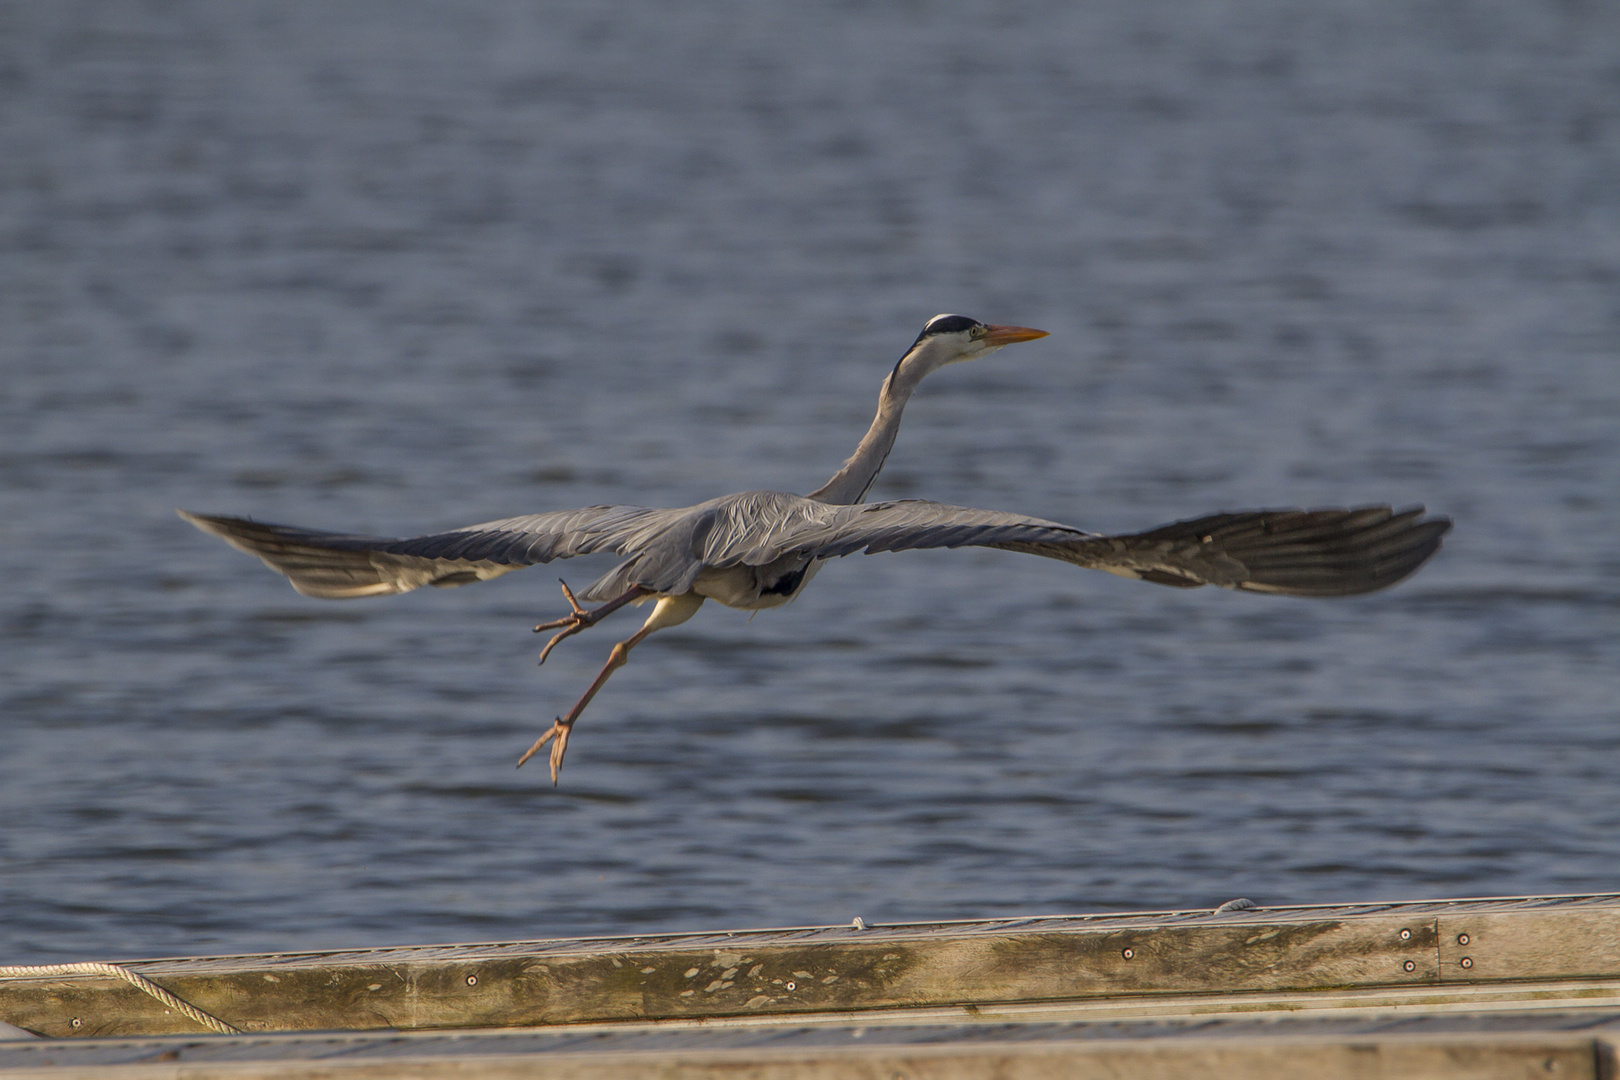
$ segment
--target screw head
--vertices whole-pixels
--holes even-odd
[[[1410,972],[1414,971],[1416,966],[1415,961],[1408,959],[1403,964],[1403,970]]]
[[[466,984],[470,987],[477,985],[478,979],[476,975],[468,975],[465,980]]]
[[[1401,930],[1401,941],[1412,941],[1412,931],[1408,930]]]
[[[1121,949],[1118,953],[1126,959],[1129,960],[1136,956],[1136,949]]]
[[[786,989],[790,991],[796,990],[796,981],[788,981],[785,985]]]
[[[1457,944],[1467,946],[1470,942],[1470,935],[1465,932],[1457,935]]]
[[[70,1020],[70,1026],[75,1029],[81,1028],[83,1024],[82,1018],[75,1017]]]
[[[1468,957],[1463,957],[1460,962],[1460,966],[1465,969],[1471,969],[1473,965],[1472,959]]]

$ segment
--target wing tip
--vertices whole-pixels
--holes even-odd
[[[181,508],[176,508],[177,517],[206,533],[228,539],[232,533],[233,526],[264,527],[251,519],[231,516],[195,513]]]
[[[1235,587],[1244,591],[1313,597],[1362,596],[1391,587],[1411,576],[1441,549],[1444,537],[1454,526],[1452,519],[1443,515],[1424,518],[1426,508],[1420,504],[1397,511],[1386,505],[1352,508],[1341,524],[1350,528],[1341,535],[1346,542],[1362,538],[1366,547],[1337,552],[1337,557],[1297,567],[1273,567],[1271,578],[1239,582]]]

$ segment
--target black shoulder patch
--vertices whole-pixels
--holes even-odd
[[[790,596],[801,584],[805,576],[807,567],[800,567],[784,574],[773,583],[760,589],[760,595],[775,595]]]

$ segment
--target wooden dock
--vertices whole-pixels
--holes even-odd
[[[1620,894],[1048,917],[863,927],[825,927],[137,961],[120,964],[241,1033],[218,1035],[115,974],[85,972],[0,978],[0,1020],[39,1038],[0,1039],[0,1078],[485,1077],[923,1077],[1229,1076],[1613,1077],[1620,1034]]]

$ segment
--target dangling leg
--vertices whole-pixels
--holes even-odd
[[[660,597],[653,611],[640,630],[627,639],[616,644],[611,651],[607,661],[594,681],[565,717],[556,718],[553,728],[540,737],[518,761],[518,768],[548,743],[552,743],[550,758],[551,776],[555,786],[572,725],[615,670],[626,663],[630,650],[655,631],[685,622],[700,608],[704,598],[694,593]],[[617,606],[622,599],[611,602]]]
[[[538,664],[543,664],[551,651],[559,642],[591,626],[604,617],[628,603],[649,595],[651,591],[642,586],[633,586],[621,595],[593,610],[588,611],[582,608],[565,582],[560,582],[565,597],[573,610],[571,614],[561,619],[538,625],[533,629],[536,633],[559,628],[564,628],[550,640],[539,655]]]

